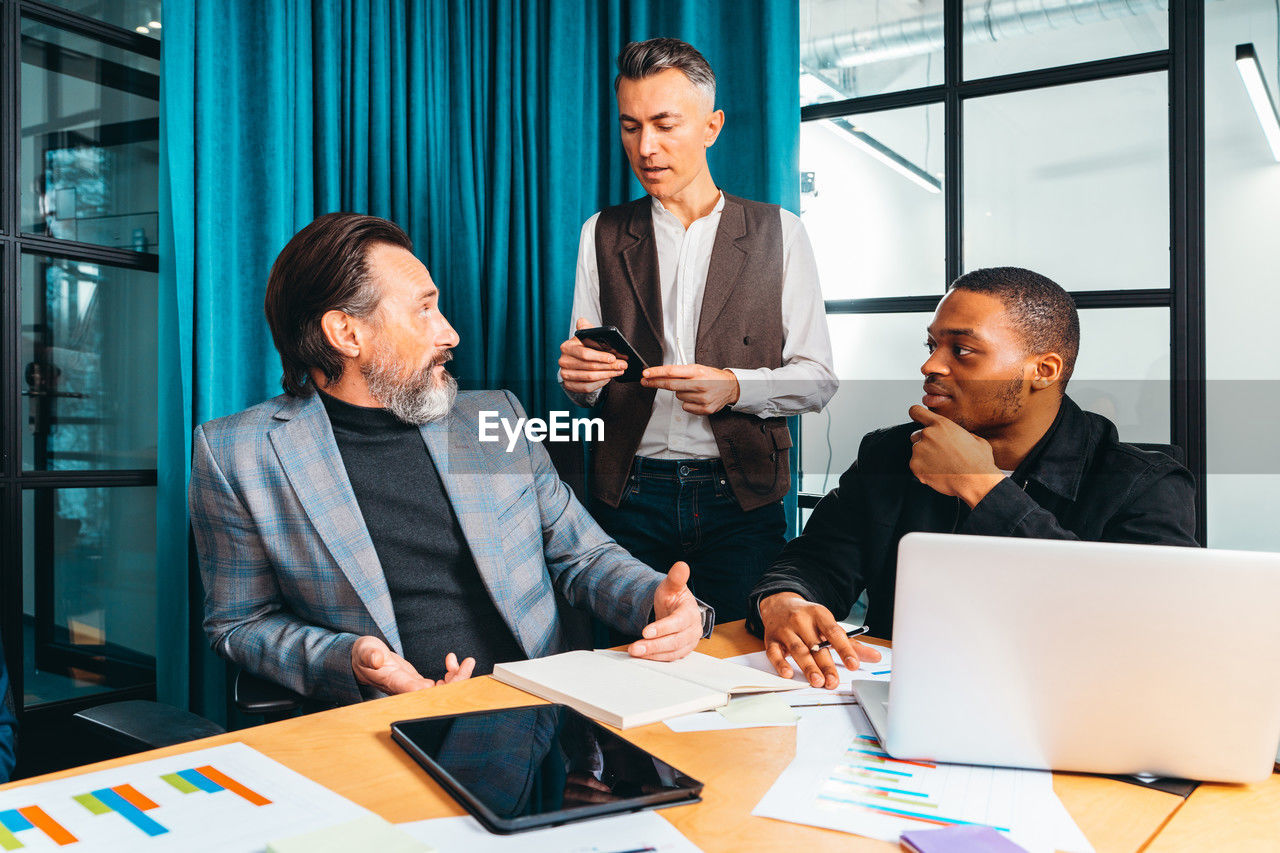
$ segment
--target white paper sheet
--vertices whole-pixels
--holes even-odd
[[[612,853],[616,851],[644,849],[668,853],[699,853],[699,849],[669,822],[653,811],[643,811],[637,813],[574,823],[563,826],[508,835],[491,834],[471,816],[435,819],[399,824],[399,828],[443,853],[591,853]]]
[[[860,708],[853,706],[799,708],[796,757],[754,809],[753,814],[791,822],[823,827],[895,842],[903,831],[953,823],[973,823],[994,826],[1032,853],[1062,850],[1072,853],[1091,853],[1092,849],[1053,791],[1050,772],[895,761],[884,754]]]
[[[229,853],[265,851],[267,842],[367,816],[372,813],[243,744],[235,743],[10,790],[0,794],[0,827],[22,825],[12,815],[34,807],[77,841],[61,848],[49,833],[36,825],[8,831],[19,841],[21,853],[52,850],[209,851]],[[211,777],[216,781],[221,773],[233,786],[211,791],[201,789],[185,792],[163,776],[211,767]],[[129,787],[119,801],[109,793],[96,793],[125,787]],[[127,799],[136,795],[145,807],[130,810]],[[236,791],[236,782],[249,794],[260,795],[257,802]]]
[[[839,704],[857,702],[849,687],[854,680],[888,681],[891,675],[892,653],[890,649],[877,647],[883,656],[880,662],[864,662],[858,670],[849,671],[838,658],[834,659],[840,679],[840,685],[833,690],[808,686],[781,694],[794,707],[806,705]],[[762,651],[725,659],[729,662],[776,674],[772,665]],[[796,671],[791,680],[802,683],[807,683],[803,673]]]

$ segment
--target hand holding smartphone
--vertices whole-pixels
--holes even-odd
[[[600,351],[608,352],[616,357],[625,359],[627,363],[626,371],[613,381],[626,382],[638,382],[644,370],[649,366],[615,326],[602,326],[576,331],[575,335],[584,345]]]

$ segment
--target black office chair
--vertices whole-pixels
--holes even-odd
[[[1145,451],[1162,453],[1168,456],[1181,465],[1185,465],[1185,454],[1182,448],[1176,445],[1167,444],[1145,443],[1132,442],[1132,446]]]
[[[78,712],[73,717],[87,736],[113,756],[121,756],[225,733],[225,728],[201,716],[164,703],[144,700],[128,700],[101,705]],[[272,722],[292,715],[302,708],[303,699],[288,689],[239,669],[233,681],[233,698],[238,709],[243,713],[262,716],[265,722]]]

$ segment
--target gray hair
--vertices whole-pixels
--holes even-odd
[[[708,98],[713,108],[715,103],[716,85],[715,74],[706,59],[696,48],[684,41],[672,38],[655,38],[640,42],[629,42],[618,55],[617,62],[619,73],[614,81],[615,93],[622,79],[640,80],[668,69],[680,70],[692,84]]]

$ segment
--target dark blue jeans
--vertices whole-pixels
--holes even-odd
[[[666,573],[675,561],[687,561],[691,570],[691,589],[698,598],[715,608],[717,624],[745,618],[750,591],[785,544],[785,515],[781,501],[745,513],[735,500],[720,460],[658,460],[636,457],[619,509],[594,500],[592,510],[599,524],[624,548],[659,572]]]

